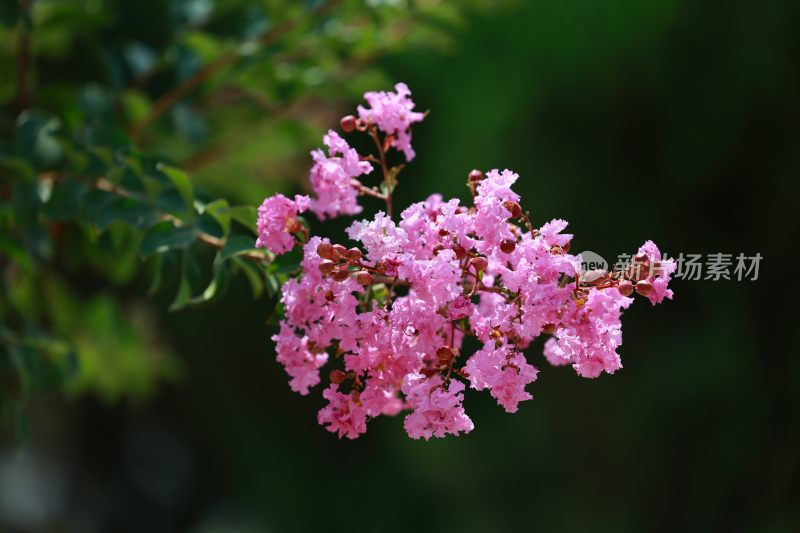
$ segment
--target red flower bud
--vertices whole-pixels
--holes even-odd
[[[542,331],[546,334],[550,334],[550,335],[554,334],[556,330],[556,326],[554,324],[550,323],[549,324],[545,324]]]
[[[503,240],[500,244],[500,248],[502,252],[508,254],[512,253],[515,249],[516,245],[515,241],[508,239],[507,240]]]
[[[347,249],[343,246],[340,244],[334,244],[333,247],[334,256],[337,258],[344,258],[346,257]]]
[[[488,261],[485,257],[479,256],[480,257],[475,257],[470,260],[470,264],[474,267],[476,271],[485,271],[488,266]]]
[[[340,121],[340,125],[343,131],[348,132],[352,132],[356,127],[356,118],[352,115],[349,115],[342,117]]]
[[[643,296],[647,296],[652,293],[653,287],[651,283],[645,280],[643,280],[636,283],[636,291]]]
[[[356,280],[358,284],[364,286],[368,286],[373,284],[373,277],[369,272],[361,270],[356,275]]]
[[[483,172],[480,171],[480,170],[474,169],[473,170],[469,172],[468,177],[469,182],[474,183],[483,180],[484,176]]]
[[[359,262],[362,256],[362,252],[357,248],[352,248],[346,251],[346,256],[348,261],[355,263]]]
[[[341,370],[337,369],[332,369],[329,375],[330,383],[338,384],[342,383],[346,378],[346,373]]]
[[[517,202],[511,201],[507,201],[502,204],[511,214],[511,218],[521,218],[522,214],[521,206]]]
[[[452,359],[453,353],[451,349],[447,347],[442,347],[437,350],[437,357],[440,365],[444,366],[449,364]]]
[[[328,243],[320,243],[317,248],[317,253],[321,258],[330,260],[334,259],[333,250],[333,246]]]
[[[346,268],[341,268],[333,272],[332,276],[334,280],[340,282],[346,280],[350,275],[350,271]]]
[[[634,286],[630,280],[622,280],[619,284],[618,289],[620,293],[624,296],[628,297],[632,294],[634,290]]]
[[[325,275],[330,274],[335,268],[335,264],[332,262],[327,260],[320,263],[319,267],[318,267],[320,272]]]

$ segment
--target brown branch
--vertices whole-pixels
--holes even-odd
[[[233,49],[223,54],[200,69],[187,79],[157,99],[145,116],[129,127],[129,135],[133,138],[137,138],[141,131],[167,111],[181,99],[235,61],[239,57],[238,49]],[[255,41],[256,45],[263,46],[273,42],[295,27],[300,21],[296,19],[290,19],[268,30],[259,36]],[[311,11],[311,16],[318,16],[326,13],[335,7],[342,0],[330,0],[323,3]]]

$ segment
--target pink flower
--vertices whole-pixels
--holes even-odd
[[[470,300],[465,295],[459,295],[448,305],[448,320],[459,320],[468,317],[472,312],[474,306]]]
[[[291,251],[295,244],[295,237],[291,234],[298,231],[300,227],[297,217],[298,213],[302,213],[308,209],[310,202],[309,197],[297,195],[293,201],[281,194],[276,195],[266,198],[258,210],[258,217],[257,222],[258,236],[255,246],[264,248],[278,255]]]
[[[315,150],[311,152],[314,164],[310,172],[310,179],[313,190],[317,197],[311,201],[310,208],[320,219],[324,219],[328,216],[335,217],[341,214],[352,215],[360,213],[362,209],[357,203],[358,189],[357,179],[354,187],[354,179],[361,175],[370,173],[373,169],[369,162],[361,161],[355,149],[350,148],[346,141],[339,136],[335,131],[330,130],[323,138],[323,143],[329,147],[329,157],[321,150]]]
[[[271,338],[276,342],[277,359],[285,368],[287,373],[291,376],[290,387],[293,391],[298,392],[302,395],[307,395],[310,388],[321,382],[318,369],[327,362],[328,354],[323,350],[312,351],[309,346],[308,337],[298,337],[290,326],[284,323],[280,326],[280,332]]]
[[[535,380],[538,372],[535,367],[529,365],[522,354],[515,350],[507,343],[502,344],[498,347],[494,340],[490,340],[468,360],[465,369],[468,374],[472,387],[478,390],[490,389],[492,395],[507,412],[512,413],[518,411],[518,402],[533,398],[530,394],[525,391],[525,386]]]
[[[406,160],[410,161],[416,156],[411,144],[411,133],[410,128],[411,124],[422,121],[425,115],[419,112],[412,111],[416,104],[409,98],[411,92],[405,83],[397,83],[395,87],[396,92],[367,92],[364,96],[371,108],[359,106],[358,110],[360,118],[370,124],[374,124],[385,133],[396,136],[391,145],[404,152]]]
[[[405,417],[404,426],[409,436],[414,439],[424,438],[428,440],[432,436],[443,437],[447,434],[457,435],[461,432],[469,433],[475,426],[465,413],[462,405],[464,384],[453,379],[446,387],[438,374],[428,379],[417,372],[406,376],[403,383],[402,390],[406,396],[406,400],[412,412]]]
[[[477,188],[477,195],[474,200],[477,211],[474,220],[474,232],[484,241],[484,246],[479,247],[480,251],[487,253],[498,246],[502,240],[512,240],[516,237],[510,230],[507,221],[511,216],[511,212],[506,205],[507,202],[516,203],[520,197],[510,189],[511,185],[519,178],[517,174],[509,170],[500,172],[495,169],[488,172]]]
[[[373,221],[362,220],[353,222],[346,232],[352,240],[361,242],[367,250],[367,257],[373,261],[377,261],[386,256],[398,254],[407,245],[408,241],[404,230],[396,226],[393,221],[382,212],[378,212]]]
[[[675,270],[677,265],[672,259],[662,260],[662,256],[659,249],[652,241],[648,240],[639,248],[638,253],[642,253],[647,255],[651,266],[651,272],[647,279],[653,287],[652,292],[646,296],[653,305],[660,303],[666,298],[673,299],[673,291],[667,287],[671,279],[671,275]]]
[[[336,385],[332,385],[323,391],[323,397],[328,400],[328,404],[321,409],[318,414],[318,423],[330,431],[338,434],[339,438],[345,437],[353,439],[366,432],[366,425],[367,413],[358,400],[357,395],[338,392]]]

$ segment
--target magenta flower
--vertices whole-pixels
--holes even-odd
[[[258,237],[255,245],[269,250],[278,255],[288,252],[294,247],[295,243],[294,233],[300,231],[301,227],[297,218],[298,214],[304,212],[308,209],[310,202],[309,197],[297,195],[293,201],[281,194],[277,194],[264,200],[258,211],[257,227],[258,231]]]

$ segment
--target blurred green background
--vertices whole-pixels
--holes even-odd
[[[389,89],[396,80],[408,82],[418,107],[432,112],[413,132],[417,158],[402,174],[396,206],[419,200],[433,192],[468,198],[464,182],[469,169],[510,168],[522,175],[516,188],[537,224],[557,217],[569,220],[575,251],[590,249],[610,259],[651,239],[669,253],[763,254],[758,281],[676,281],[675,300],[653,309],[641,300],[624,317],[623,371],[594,380],[579,379],[570,368],[549,368],[537,342],[527,355],[543,371],[517,415],[507,415],[487,394],[466,394],[466,407],[477,427],[470,435],[427,442],[407,439],[400,418],[375,420],[364,437],[342,442],[315,423],[321,397],[291,394],[264,324],[274,304],[264,297],[254,300],[245,280],[237,277],[223,299],[203,307],[169,314],[170,293],[146,298],[147,277],[140,273],[110,281],[87,266],[66,273],[98,375],[114,376],[32,400],[24,443],[6,435],[0,453],[0,530],[5,531],[580,531],[800,531],[800,420],[798,318],[790,261],[799,238],[796,211],[800,147],[800,4],[791,1],[747,2],[656,0],[541,0],[522,2],[347,2],[348,17],[369,16],[336,42],[301,32],[277,49],[250,57],[143,130],[136,143],[188,168],[198,188],[252,205],[273,191],[304,191],[311,150],[326,129],[359,103],[363,90]],[[148,103],[180,81],[180,68],[195,70],[229,42],[220,27],[260,33],[279,2],[130,1],[53,2],[62,12],[31,31],[38,56],[32,99],[78,127],[85,118],[74,103],[108,91],[122,94],[129,124],[146,113]],[[2,35],[4,133],[13,125],[15,29]],[[114,74],[114,58],[128,57],[124,72]],[[336,221],[328,232],[338,236],[349,221]],[[131,84],[138,63],[146,79]],[[128,363],[111,363],[108,352]]]

